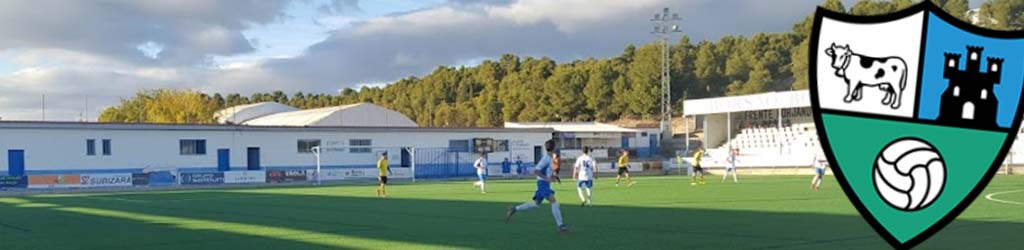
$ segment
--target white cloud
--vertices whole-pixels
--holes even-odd
[[[102,5],[87,1],[38,0],[29,2],[0,1],[0,37],[19,39],[0,39],[0,51],[16,69],[0,77],[0,116],[6,119],[38,119],[41,93],[47,92],[49,117],[67,120],[76,119],[83,109],[85,96],[90,96],[90,117],[95,118],[100,108],[132,95],[137,89],[182,88],[211,92],[239,92],[245,94],[275,90],[334,93],[346,87],[377,86],[403,77],[428,73],[439,65],[467,65],[508,53],[524,56],[546,56],[562,61],[591,57],[610,57],[620,53],[625,45],[651,41],[649,18],[665,6],[681,13],[683,30],[694,39],[715,39],[726,34],[788,31],[792,24],[810,14],[818,0],[794,0],[785,4],[767,4],[760,0],[713,1],[709,0],[654,1],[585,0],[451,1],[440,5],[362,19],[336,14],[362,11],[355,0],[335,0],[324,5],[306,4],[332,15],[311,20],[312,27],[286,25],[290,0],[166,0],[150,1],[114,0]],[[262,33],[254,31],[253,27],[262,27]],[[308,47],[309,41],[320,41]]]

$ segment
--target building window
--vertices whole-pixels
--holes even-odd
[[[450,140],[449,143],[449,152],[470,152],[470,144],[469,140]]]
[[[953,90],[953,93],[954,97],[959,97],[960,90],[958,86],[955,86]]]
[[[93,139],[87,139],[86,142],[86,154],[89,156],[94,156],[96,155],[96,151],[95,140]]]
[[[987,100],[988,91],[986,89],[982,89],[981,92],[981,97],[980,95],[981,100]]]
[[[103,139],[102,142],[102,154],[105,156],[109,156],[112,154],[111,145],[111,140],[109,139]]]
[[[497,152],[507,152],[509,151],[509,147],[508,145],[509,141],[507,140],[495,140],[495,146],[494,151]]]
[[[321,144],[321,140],[317,139],[299,139],[297,142],[297,149],[298,153],[313,153],[313,148],[315,147],[319,147]]]
[[[570,138],[566,139],[558,140],[556,144],[560,149],[581,149],[581,144],[582,146],[581,139],[579,138]]]
[[[180,140],[180,155],[206,155],[206,140],[201,140],[187,139],[185,140]]]
[[[368,139],[351,139],[350,142],[350,146],[354,146],[352,147],[359,146],[372,146],[372,140]]]
[[[349,152],[352,153],[371,153],[372,151],[373,150],[369,147],[372,146],[372,140],[368,139],[351,139],[349,145],[353,147],[354,148],[350,148]]]

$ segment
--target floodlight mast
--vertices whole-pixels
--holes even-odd
[[[667,138],[671,138],[672,134],[671,121],[671,103],[670,57],[668,37],[672,34],[677,33],[681,33],[680,26],[675,23],[681,20],[678,13],[670,13],[670,9],[666,7],[659,13],[654,14],[654,18],[650,20],[654,23],[654,29],[651,33],[656,35],[657,39],[663,44],[662,51],[661,90],[661,106],[660,123],[659,125],[662,142]]]

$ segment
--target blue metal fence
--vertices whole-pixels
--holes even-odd
[[[416,165],[415,178],[432,179],[445,178],[468,177],[476,176],[476,172],[472,165],[475,159],[473,153],[456,150],[452,150],[446,146],[441,148],[417,148],[415,160]]]

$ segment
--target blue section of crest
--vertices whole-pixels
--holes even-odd
[[[920,91],[918,117],[921,119],[942,121],[939,114],[957,114],[956,118],[962,118],[961,113],[970,106],[976,109],[977,115],[973,118],[980,123],[991,123],[989,115],[994,116],[995,123],[1001,128],[1011,128],[1024,82],[1024,39],[1007,39],[983,37],[960,29],[946,22],[933,14],[929,14],[924,59],[922,57],[923,73]],[[980,47],[983,49],[978,57],[978,70],[969,70],[970,53],[968,46]],[[990,71],[992,64],[1000,64],[998,71],[1000,80],[988,90],[989,78],[995,76]],[[946,69],[951,59],[956,61],[955,69]],[[1003,58],[1002,62],[991,62],[988,57]],[[955,56],[947,53],[959,54],[959,58],[954,60]],[[946,77],[959,79],[954,83]],[[954,86],[962,86],[957,90],[954,96]],[[994,96],[998,104],[992,102]],[[992,108],[998,108],[993,113]]]

